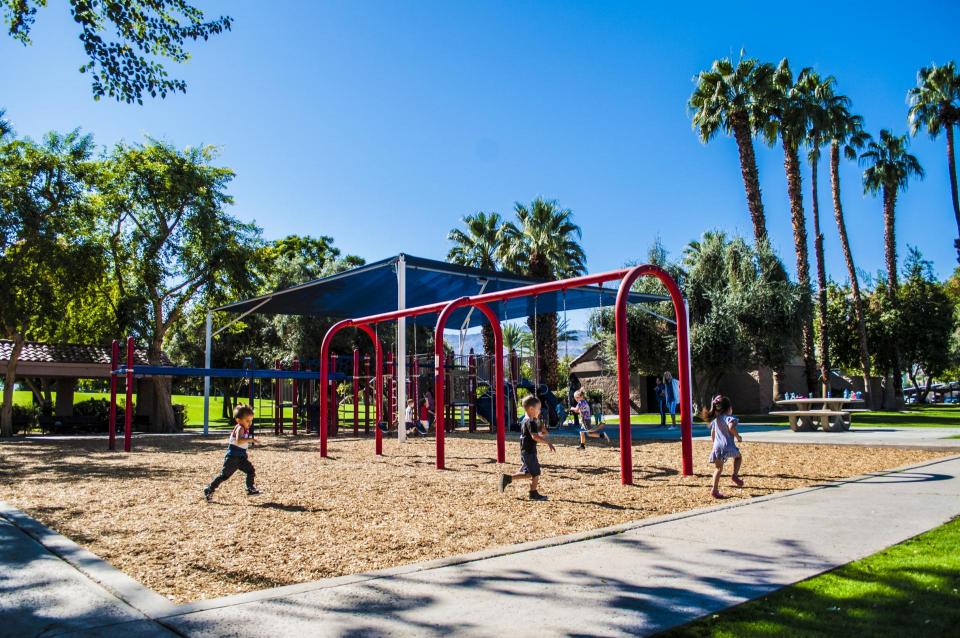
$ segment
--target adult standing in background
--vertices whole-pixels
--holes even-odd
[[[661,426],[666,426],[666,409],[665,386],[662,377],[657,377],[655,388],[655,397],[661,419]]]
[[[671,372],[666,371],[663,376],[665,403],[671,414],[672,425],[667,429],[671,429],[676,426],[676,412],[679,401],[679,384],[677,380],[673,378]]]
[[[576,373],[571,372],[568,377],[568,410],[572,411],[574,420],[574,425],[579,427],[579,412],[571,409],[577,404],[575,396],[576,392],[581,389],[582,385]]]

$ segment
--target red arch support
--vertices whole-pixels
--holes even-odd
[[[492,326],[494,334],[495,368],[494,378],[495,402],[497,434],[497,463],[505,463],[505,429],[504,416],[505,410],[503,356],[503,338],[499,318],[486,304],[472,302],[470,297],[462,297],[448,303],[439,314],[435,328],[434,337],[434,395],[439,398],[445,396],[445,380],[443,334],[447,321],[455,310],[468,305],[472,305],[483,313]],[[445,469],[445,410],[437,409],[435,420],[436,448],[436,469]]]
[[[688,476],[693,474],[692,447],[691,375],[689,343],[689,327],[686,303],[676,282],[664,269],[654,265],[641,265],[631,269],[621,280],[615,307],[615,331],[620,425],[621,459],[621,482],[625,485],[632,484],[632,436],[630,423],[629,382],[629,347],[627,341],[627,306],[630,289],[635,281],[642,276],[655,276],[667,289],[673,302],[677,327],[678,372],[680,389],[681,421],[682,475]]]
[[[320,451],[322,457],[328,457],[328,424],[329,394],[327,390],[329,371],[329,353],[333,336],[343,328],[353,326],[366,333],[374,344],[375,368],[375,416],[376,420],[375,435],[376,455],[382,455],[383,435],[380,427],[383,389],[382,351],[381,344],[374,330],[365,323],[356,323],[349,319],[338,322],[328,330],[321,345],[320,356],[320,407],[319,421]]]

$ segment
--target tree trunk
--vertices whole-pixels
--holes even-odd
[[[22,333],[17,332],[12,335],[13,345],[10,357],[6,366],[2,409],[0,409],[0,437],[13,437],[13,411],[14,389],[16,377],[16,370],[18,359],[23,349],[24,339]]]
[[[152,432],[167,433],[178,431],[177,425],[172,406],[171,395],[171,377],[165,376],[153,376],[152,381],[154,392],[154,404],[148,430]],[[154,340],[148,348],[148,360],[151,366],[162,366],[162,341]]]
[[[857,275],[848,239],[840,196],[839,167],[839,145],[836,141],[831,146],[831,185],[835,219],[853,296],[854,311],[859,337],[860,360],[866,398],[865,403],[868,408],[875,409],[879,406],[877,398],[871,390],[871,368],[864,309]]]
[[[815,256],[817,271],[818,293],[818,311],[820,363],[821,382],[823,386],[823,396],[828,397],[830,393],[830,368],[829,345],[827,323],[827,285],[824,261],[823,235],[820,227],[818,193],[818,174],[819,152],[816,159],[811,162],[811,183],[812,197],[811,202],[813,226],[815,237]]]
[[[768,238],[765,222],[765,216],[759,179],[749,122],[746,113],[738,112],[731,116],[734,135],[738,147],[742,177],[755,237],[755,242],[757,246],[767,242]]]
[[[784,161],[790,205],[796,256],[797,278],[804,303],[802,313],[802,350],[808,393],[815,394],[817,385],[817,374],[813,343],[812,298],[810,282],[807,239],[802,197],[802,184],[798,151],[791,144],[788,139],[783,139]]]
[[[954,149],[954,127],[953,123],[948,121],[946,124],[946,131],[948,164],[948,168],[951,190],[952,201],[958,232],[958,238],[955,242],[955,246],[957,250],[958,263],[960,263],[960,198],[958,198],[958,187],[955,158]]]
[[[491,357],[494,353],[494,332],[488,321],[482,325],[482,338],[484,354]]]
[[[544,313],[528,318],[528,326],[535,335],[534,353],[535,357],[534,368],[535,382],[544,383],[551,389],[555,389],[561,386],[558,373],[559,361],[557,354],[557,313]]]
[[[897,189],[883,186],[884,214],[884,233],[885,255],[890,303],[893,309],[898,309],[898,283],[895,229],[895,208]],[[895,404],[898,410],[902,404],[902,395],[903,385],[899,346],[895,337],[893,346],[894,367],[892,371],[893,379],[893,394]]]
[[[781,368],[773,370],[773,401],[780,400],[782,395],[781,388],[783,387],[784,377],[784,368]]]

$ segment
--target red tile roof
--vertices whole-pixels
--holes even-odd
[[[36,342],[25,342],[18,360],[22,362],[37,363],[53,363],[96,364],[109,365],[111,346],[64,344],[51,344]],[[0,361],[8,361],[13,348],[13,342],[9,340],[0,340]],[[135,353],[135,365],[148,365],[146,348],[136,348]],[[163,355],[163,365],[170,365],[170,361]],[[124,349],[121,345],[121,360],[124,356]]]

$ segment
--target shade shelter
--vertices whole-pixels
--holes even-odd
[[[206,367],[210,368],[212,337],[240,318],[253,313],[320,316],[336,319],[370,316],[430,305],[463,297],[501,292],[542,283],[543,280],[507,273],[469,267],[403,254],[395,256],[283,290],[218,307],[212,310],[237,314],[230,322],[213,332],[212,311],[207,316]],[[615,306],[618,288],[599,282],[546,291],[535,296],[505,297],[489,307],[489,311],[500,321],[522,318],[535,314]],[[405,315],[401,313],[396,320],[398,352],[406,352],[406,324],[408,320],[421,325],[433,326],[437,316],[428,314]],[[446,324],[464,330],[485,320],[471,305],[451,311]],[[402,424],[407,373],[404,357],[398,357],[395,372],[398,391],[396,420]],[[629,293],[630,303],[666,301],[669,296]],[[209,377],[205,377],[204,388],[205,396],[204,421],[209,419]],[[399,428],[399,438],[404,439],[404,428]]]

